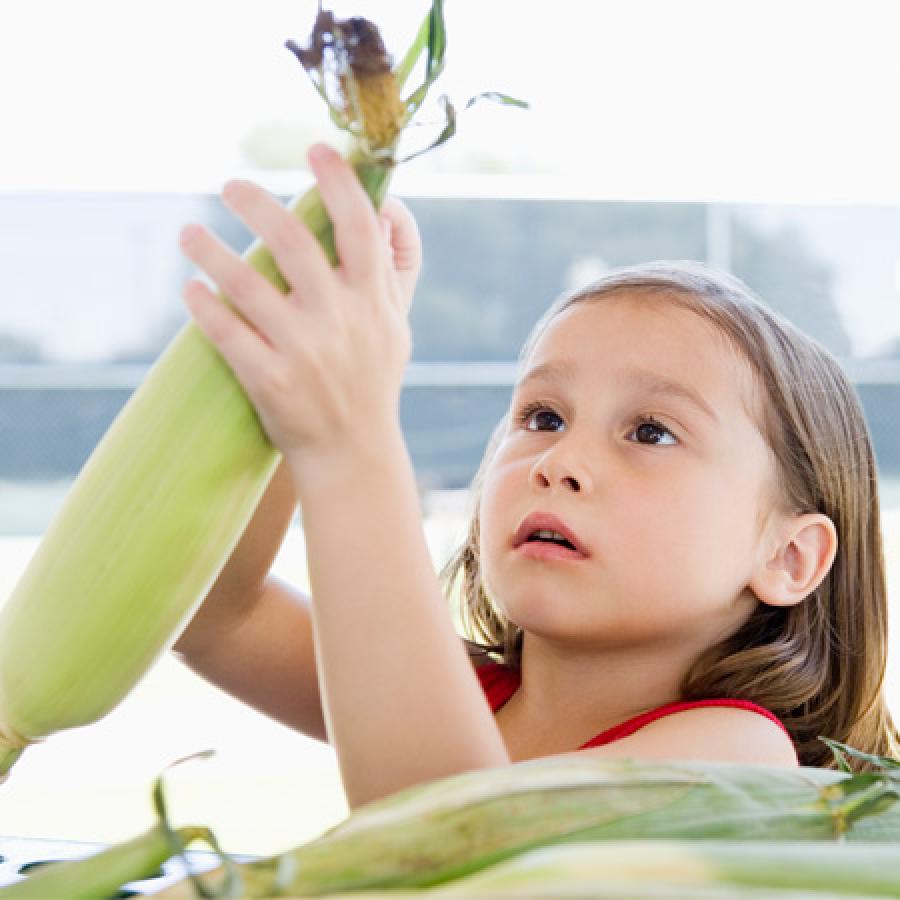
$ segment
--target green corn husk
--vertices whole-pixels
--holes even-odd
[[[27,746],[59,730],[89,724],[108,713],[177,639],[224,565],[252,515],[281,457],[265,436],[253,408],[232,372],[195,324],[189,322],[171,342],[93,451],[0,615],[0,782]],[[422,50],[427,48],[428,74],[413,103],[390,105],[395,118],[378,123],[382,144],[374,145],[356,108],[331,113],[354,138],[348,157],[376,208],[382,203],[392,171],[398,136],[442,66],[443,26],[441,2],[435,0],[415,43],[394,73],[380,70],[373,94],[376,101],[394,83],[396,96]],[[334,264],[336,257],[331,225],[316,189],[290,202],[288,209],[311,229]],[[242,257],[283,291],[288,288],[267,248],[257,239]],[[366,99],[365,73],[355,83],[352,52],[339,57],[348,68],[341,75],[371,119],[375,105]],[[326,59],[293,46],[322,78]],[[329,25],[340,40],[342,23],[321,16],[316,26]]]
[[[783,889],[768,887],[764,889],[731,883],[704,884],[651,881],[629,882],[595,880],[586,884],[568,885],[564,875],[555,881],[522,890],[490,890],[454,893],[451,886],[416,890],[366,891],[319,895],[318,900],[410,900],[416,896],[432,897],[453,896],[475,896],[482,900],[515,900],[520,897],[560,898],[560,900],[846,900],[850,897],[878,897],[887,898],[893,895],[840,893],[831,891]],[[168,889],[153,895],[165,900],[195,900],[199,895],[195,892]],[[292,897],[282,896],[282,900],[305,900],[297,895]],[[225,893],[212,896],[228,897]]]
[[[70,900],[90,900],[114,897],[124,884],[153,876],[167,860],[196,840],[209,840],[209,832],[205,828],[188,826],[173,832],[161,823],[144,834],[104,850],[85,859],[54,863],[46,866],[19,882],[0,888],[0,898],[7,900],[14,898],[41,900],[52,898],[66,898]]]
[[[205,751],[173,761],[153,782],[152,803],[159,821],[155,826],[143,834],[82,859],[59,862],[42,867],[37,873],[0,889],[0,898],[36,898],[68,900],[81,900],[119,896],[123,885],[157,876],[163,864],[175,855],[183,856],[185,849],[195,841],[205,841],[225,862],[225,874],[222,884],[227,890],[233,886],[232,863],[222,852],[215,835],[206,827],[188,826],[175,829],[170,824],[163,782],[165,774],[171,768],[199,758],[208,758],[213,751]],[[201,893],[203,889],[192,873],[190,880]]]
[[[491,896],[559,898],[569,897],[635,896],[624,892],[638,887],[643,893],[637,896],[668,896],[658,890],[683,891],[682,896],[699,896],[695,889],[706,888],[717,890],[754,889],[753,897],[772,897],[771,891],[827,892],[827,896],[900,897],[900,851],[897,846],[858,843],[837,845],[772,841],[743,843],[705,840],[701,841],[616,841],[605,843],[578,843],[537,849],[454,882],[440,889],[426,892],[438,897],[478,897]]]
[[[780,872],[806,873],[802,885],[824,897],[852,882],[864,897],[897,877],[898,865],[882,877],[809,880],[844,861],[844,870],[900,859],[900,781],[894,760],[870,758],[877,770],[858,774],[814,768],[793,769],[720,763],[644,761],[567,756],[528,761],[500,769],[476,771],[416,786],[360,808],[317,840],[271,858],[240,864],[223,855],[224,867],[183,881],[156,895],[164,898],[223,897],[263,897],[392,896],[396,890],[493,896],[553,896],[677,896],[688,882],[697,896],[742,896],[746,885],[770,884],[765,895],[802,886]],[[98,866],[82,868],[77,890],[59,891],[58,897],[99,896],[94,878],[109,886],[108,873]],[[170,834],[160,777],[153,792],[163,832]],[[142,861],[134,870],[116,869],[122,884],[139,879],[147,869]],[[602,862],[604,880],[622,890],[601,893],[597,872]],[[7,889],[0,897],[26,896],[23,883]],[[562,851],[562,846],[587,844],[610,849]],[[765,851],[778,863],[766,869],[758,858]],[[873,820],[881,824],[875,833],[864,828]],[[221,854],[212,834],[201,835]]]
[[[699,884],[693,883],[688,885],[670,882],[648,881],[633,882],[595,881],[582,886],[568,886],[564,878],[557,880],[556,885],[549,883],[543,893],[526,891],[487,891],[475,894],[481,900],[514,900],[519,897],[541,897],[565,900],[846,900],[850,897],[887,898],[892,895],[877,894],[863,895],[852,893],[801,889],[797,890],[768,887],[761,888],[729,883]],[[354,900],[409,900],[409,892],[371,893],[352,894]],[[439,890],[426,890],[420,893],[440,896]],[[349,895],[329,895],[332,899],[339,896],[345,898]]]
[[[508,767],[467,773],[414,787],[362,807],[322,837],[279,856],[235,866],[243,897],[314,896],[369,890],[418,889],[450,881],[540,846],[575,841],[653,840],[678,839],[733,841],[877,841],[900,856],[900,809],[897,777],[887,772],[854,775],[817,768],[788,768],[700,762],[643,762],[627,759],[559,757],[521,762]],[[881,820],[881,830],[865,831],[868,818]]]

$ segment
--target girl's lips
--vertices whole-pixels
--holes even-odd
[[[583,559],[591,555],[589,548],[584,545],[572,529],[558,517],[548,512],[533,512],[524,519],[513,536],[512,548],[517,551],[531,551],[526,554],[535,558],[552,559]],[[549,542],[533,541],[529,540],[535,532],[542,530],[554,531],[570,542],[572,548]],[[542,548],[549,548],[561,551],[563,555],[536,552]]]
[[[550,542],[530,541],[521,544],[514,552],[528,558],[547,561],[577,561],[586,559],[585,554],[561,545]]]

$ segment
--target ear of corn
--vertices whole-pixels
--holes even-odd
[[[786,842],[660,841],[616,841],[605,843],[578,843],[536,849],[430,892],[437,897],[499,897],[634,896],[623,892],[636,888],[649,892],[640,896],[667,896],[654,892],[659,889],[687,891],[684,896],[697,896],[695,889],[753,888],[771,898],[770,890],[826,892],[828,896],[881,897],[900,897],[900,870],[897,847],[881,844],[831,844]]]
[[[873,896],[884,900],[891,895],[880,894],[866,895],[843,892],[784,889],[768,887],[764,889],[730,883],[693,883],[688,885],[671,882],[650,881],[630,882],[595,880],[588,884],[568,884],[564,875],[545,884],[530,885],[521,891],[494,891],[470,894],[483,900],[515,900],[519,898],[545,898],[555,900],[846,900],[851,897]],[[321,895],[319,900],[333,900],[352,896],[352,900],[409,900],[411,894],[407,891],[385,892],[367,892]],[[428,897],[453,896],[440,889],[427,889],[421,893]],[[182,899],[189,895],[170,894],[164,891],[157,896],[166,900]]]
[[[0,776],[7,771],[25,746],[54,732],[96,721],[116,705],[180,633],[214,581],[247,524],[280,458],[262,430],[253,408],[224,361],[192,322],[180,331],[123,408],[82,469],[13,592],[0,611]],[[316,190],[293,202],[290,209],[307,223],[334,258],[333,236]],[[381,203],[391,170],[355,159],[356,169],[376,205]],[[284,290],[284,282],[269,251],[257,240],[243,258]]]
[[[279,455],[267,440],[252,407],[232,373],[196,326],[190,323],[171,342],[92,453],[13,592],[0,611],[0,783],[28,745],[62,729],[88,724],[103,716],[123,698],[152,664],[176,639],[211,586],[245,528],[278,462]],[[359,16],[342,22],[321,8],[307,48],[288,42],[327,103],[333,120],[352,136],[348,158],[376,208],[387,190],[400,136],[443,67],[445,40],[442,0],[431,0],[430,10],[404,58],[393,70],[376,27]],[[332,263],[337,263],[332,226],[315,188],[290,203],[288,209],[312,230]],[[243,254],[246,261],[284,292],[288,287],[269,252],[258,240]],[[424,51],[425,82],[404,100],[400,91]],[[452,134],[453,109],[446,103],[448,124],[434,145]]]
[[[569,842],[647,839],[648,855],[658,841],[675,838],[696,841],[792,841],[815,842],[856,841],[857,816],[870,815],[884,822],[877,839],[892,853],[900,839],[900,809],[894,804],[898,785],[892,776],[851,775],[815,768],[794,769],[715,763],[653,763],[630,760],[557,757],[460,775],[417,786],[361,808],[321,838],[274,858],[237,866],[242,896],[316,896],[347,891],[423,888],[448,882],[540,846]],[[872,803],[859,807],[857,797],[866,790]]]
[[[240,537],[278,463],[279,455],[263,433],[254,410],[225,362],[192,322],[173,339],[91,454],[13,592],[0,611],[0,781],[28,745],[62,729],[88,724],[105,715],[127,694],[157,658],[172,645],[208,591]],[[349,158],[374,205],[379,207],[389,183],[398,131],[368,136],[365,120],[347,115],[342,124],[355,137]],[[332,263],[337,262],[331,224],[315,188],[290,203],[288,208],[314,232]],[[337,64],[352,67],[339,74],[365,102],[365,116],[375,116],[364,69],[353,70],[354,54],[372,53],[365,40],[342,45]],[[245,260],[284,292],[288,288],[270,252],[257,240],[244,254]],[[404,62],[393,97],[427,43],[430,63],[435,52],[423,27]],[[314,34],[311,40],[334,50],[346,24],[333,21],[335,35]],[[391,74],[381,63],[375,95],[380,97]],[[428,22],[440,17],[441,3],[435,0]],[[319,70],[326,60],[319,54]]]
[[[320,838],[283,854],[204,873],[203,882],[229,888],[221,896],[260,897],[312,897],[402,890],[480,896],[644,896],[637,890],[651,884],[674,890],[712,890],[713,885],[762,886],[775,890],[859,887],[859,896],[894,886],[899,877],[900,809],[896,774],[886,770],[855,775],[817,768],[792,769],[705,762],[660,763],[586,757],[547,758],[459,775],[417,786],[364,806]],[[162,892],[160,897],[194,897],[196,886],[185,881]],[[877,842],[857,830],[872,818],[883,822]],[[167,822],[160,780],[156,784],[154,802],[163,825]],[[81,887],[104,874],[99,867],[82,869]],[[624,893],[603,894],[598,887],[605,883],[617,885]],[[141,877],[137,869],[123,873],[121,884]],[[27,896],[17,884],[0,897]],[[61,891],[59,898],[103,895]],[[863,878],[845,873],[877,869]]]

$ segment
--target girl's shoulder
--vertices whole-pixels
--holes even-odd
[[[662,715],[645,714],[640,722],[630,721],[606,732],[584,745],[580,751],[599,756],[631,756],[644,759],[703,760],[796,767],[800,764],[795,747],[784,725],[769,711],[747,702],[722,699],[674,705]]]
[[[593,738],[585,747],[598,746],[627,737],[654,722],[674,714],[703,709],[739,709],[766,718],[786,735],[789,736],[788,728],[769,710],[751,701],[732,698],[712,698],[689,701],[677,701],[660,706],[622,722]],[[712,720],[722,720],[720,715],[702,717]],[[698,717],[691,717],[696,721]]]

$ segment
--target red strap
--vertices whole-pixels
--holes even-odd
[[[651,722],[668,715],[685,710],[707,707],[731,707],[743,709],[763,715],[779,726],[785,733],[789,734],[783,723],[770,711],[750,701],[730,698],[717,698],[694,701],[680,701],[667,704],[629,719],[599,734],[577,749],[584,749],[604,745],[628,736]],[[492,662],[481,665],[476,670],[487,699],[494,713],[505,704],[520,686],[520,674],[517,669]]]
[[[670,703],[636,716],[601,733],[582,745],[579,750],[603,745],[629,736],[647,724],[671,714],[686,710],[707,707],[731,707],[743,709],[763,715],[772,721],[788,734],[786,727],[772,712],[752,702],[733,698],[717,698],[694,701],[683,701]]]
[[[518,688],[520,683],[520,677],[519,670],[492,662],[488,662],[477,667],[476,672],[481,682],[482,687],[493,712],[495,713],[505,704]]]

